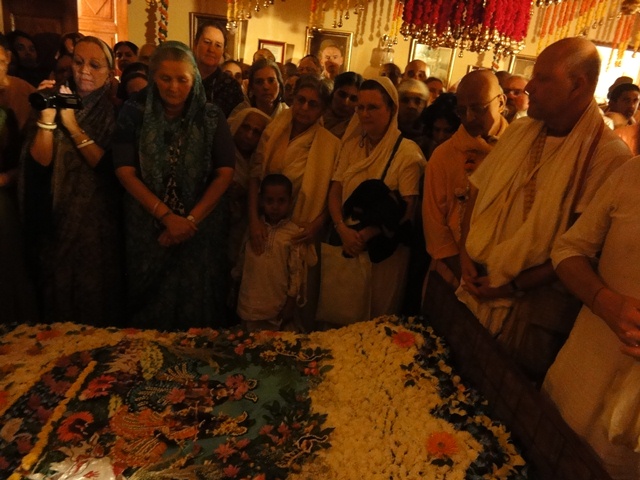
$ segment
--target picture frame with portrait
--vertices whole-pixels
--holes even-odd
[[[315,29],[307,28],[307,33],[305,49],[307,55],[313,53],[320,61],[322,52],[327,46],[334,46],[338,48],[342,54],[343,60],[341,71],[344,72],[349,71],[350,67],[351,54],[353,43],[353,33],[346,31]]]
[[[531,78],[533,73],[533,68],[537,57],[533,56],[519,55],[513,55],[509,67],[509,72],[513,75],[519,75],[523,76],[527,78]]]
[[[275,57],[275,61],[280,63],[284,63],[285,55],[286,43],[282,42],[269,40],[259,39],[258,42],[258,49],[265,49],[271,51]]]
[[[225,51],[225,60],[230,59],[243,61],[247,30],[247,20],[239,21],[236,28],[233,32],[226,31],[227,18],[224,16],[194,12],[190,12],[189,15],[190,22],[189,45],[192,50],[195,46],[195,36],[200,25],[206,22],[213,22],[227,32],[227,41]]]
[[[456,52],[455,48],[442,47],[432,48],[419,42],[415,39],[412,39],[408,62],[415,60],[420,60],[424,61],[429,69],[428,76],[433,76],[441,79],[447,88],[450,84],[454,61]]]

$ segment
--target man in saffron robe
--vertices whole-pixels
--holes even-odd
[[[508,126],[508,122],[501,113],[505,110],[506,99],[502,92],[497,77],[490,70],[477,70],[469,73],[461,80],[458,90],[457,98],[461,124],[453,136],[435,149],[426,167],[422,208],[424,230],[427,251],[433,259],[431,269],[439,272],[448,282],[457,287],[460,276],[459,247],[461,221],[469,191],[468,175],[479,165]]]

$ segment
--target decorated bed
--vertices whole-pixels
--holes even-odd
[[[308,336],[267,332],[249,335],[240,331],[191,330],[185,333],[109,329],[105,330],[72,324],[20,326],[0,338],[0,472],[7,472],[1,478],[20,479],[323,479],[527,479],[528,468],[505,427],[487,416],[487,405],[475,390],[466,385],[451,367],[445,342],[417,320],[386,317]]]

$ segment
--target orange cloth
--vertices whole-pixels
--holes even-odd
[[[424,195],[422,205],[422,213],[427,252],[435,259],[447,258],[459,254],[458,243],[461,235],[460,224],[468,194],[468,178],[464,168],[467,160],[472,159],[477,166],[492,149],[492,145],[486,142],[483,138],[470,136],[464,126],[460,126],[453,136],[435,149],[426,167],[424,183]],[[498,137],[505,131],[509,123],[502,117]]]

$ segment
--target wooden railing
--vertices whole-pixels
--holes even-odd
[[[464,379],[482,392],[489,402],[490,416],[505,423],[509,428],[518,444],[525,450],[521,452],[531,467],[530,478],[542,480],[611,480],[591,448],[577,436],[563,420],[555,407],[518,369],[488,332],[462,303],[457,300],[450,286],[436,272],[431,272],[423,309],[423,314],[439,335],[443,336],[451,347],[454,364]]]

